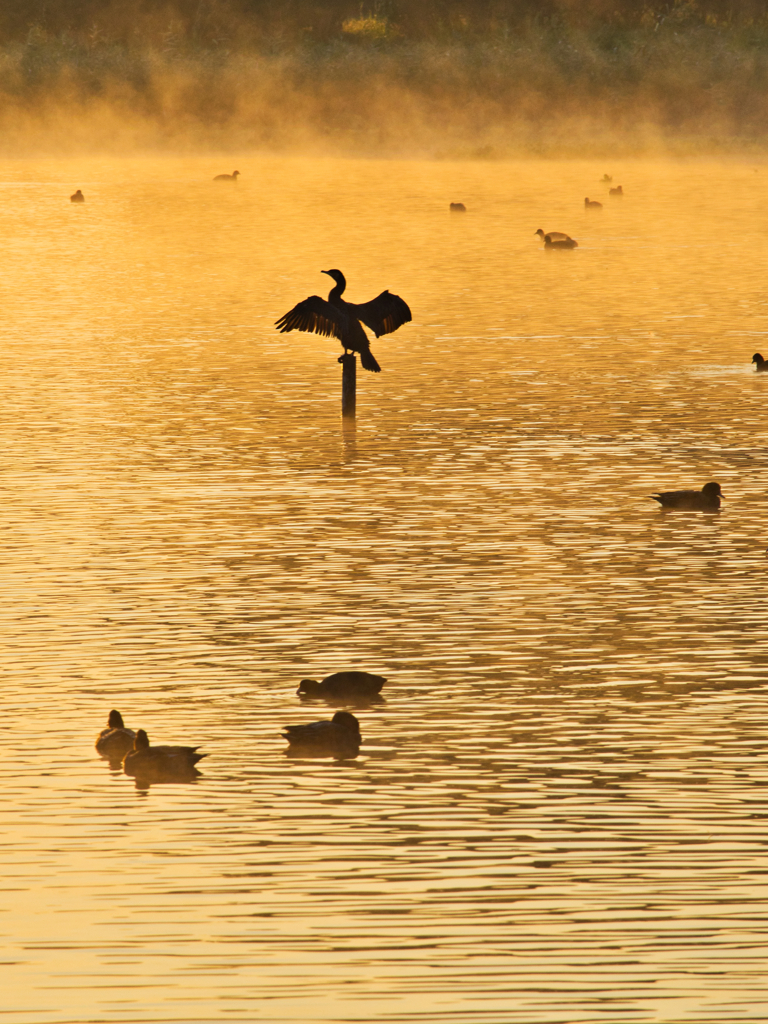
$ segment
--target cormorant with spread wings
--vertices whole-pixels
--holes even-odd
[[[398,296],[385,291],[369,302],[360,304],[350,303],[340,298],[346,287],[345,276],[337,268],[321,272],[332,277],[336,283],[326,300],[315,294],[298,303],[295,307],[276,322],[276,327],[282,332],[297,330],[339,338],[346,354],[349,350],[360,353],[362,368],[374,372],[380,372],[380,366],[371,352],[369,340],[362,326],[364,324],[373,331],[376,337],[393,332],[400,326],[412,320],[409,306]]]

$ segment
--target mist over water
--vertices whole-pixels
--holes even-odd
[[[532,161],[484,163],[238,157],[4,161],[0,166],[0,224],[6,242],[0,313],[3,621],[1,731],[4,1012],[13,1022],[403,1022],[748,1021],[766,1017],[765,682],[765,407],[768,376],[753,373],[751,354],[768,348],[767,242],[758,216],[768,197],[765,165],[735,161]],[[358,373],[358,426],[341,430],[339,346],[332,338],[275,332],[273,322],[305,296],[329,291],[328,267],[345,272],[350,301],[367,301],[386,287],[410,303],[413,322],[371,344],[383,373]],[[281,727],[331,716],[333,708],[298,701],[298,680],[356,667],[386,674],[385,703],[358,711],[364,746],[354,762],[286,759]],[[92,745],[112,706],[157,742],[201,744],[207,754],[197,784],[140,787],[98,759]],[[720,515],[662,514],[648,494],[718,480],[726,497]],[[536,228],[572,234],[577,250],[544,251]],[[237,185],[210,180],[239,168]],[[603,210],[585,211],[584,196],[602,200]],[[604,172],[625,191],[610,198]]]

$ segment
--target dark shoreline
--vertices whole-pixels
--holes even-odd
[[[615,30],[607,47],[605,37],[588,33],[529,32],[518,37],[486,37],[452,42],[336,39],[329,42],[254,49],[179,46],[160,49],[96,41],[93,45],[31,33],[26,43],[0,48],[0,152],[76,152],[87,148],[109,151],[223,149],[293,151],[483,159],[519,157],[693,155],[768,152],[768,31],[698,27],[679,31]]]

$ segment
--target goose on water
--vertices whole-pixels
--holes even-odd
[[[341,297],[346,287],[345,277],[339,269],[320,271],[330,276],[336,283],[326,300],[315,294],[302,301],[275,323],[281,333],[297,330],[335,337],[340,340],[346,355],[349,350],[360,353],[363,368],[372,372],[380,372],[381,368],[370,350],[370,342],[361,324],[370,328],[377,337],[393,332],[412,319],[411,312],[407,304],[398,296],[385,291],[366,303],[349,303]]]
[[[720,485],[715,482],[709,482],[700,490],[684,490],[665,492],[649,496],[659,502],[664,509],[668,509],[688,511],[702,511],[711,512],[718,511],[720,507],[722,494]]]

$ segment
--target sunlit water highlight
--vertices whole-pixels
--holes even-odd
[[[752,373],[751,354],[768,348],[767,168],[730,164],[446,164],[227,159],[3,163],[0,208],[5,253],[1,300],[2,605],[2,1019],[17,1024],[240,1021],[577,1024],[588,1021],[743,1021],[768,1017],[766,845],[766,375]],[[384,373],[359,373],[357,430],[342,432],[336,341],[273,331],[273,322],[299,299],[331,287],[320,269],[343,269],[352,302],[389,288],[410,302],[415,321],[372,345]],[[333,713],[295,697],[297,681],[351,666],[387,674],[386,702],[358,712],[365,744],[355,762],[288,760],[280,727]],[[92,745],[112,706],[157,742],[200,743],[209,754],[197,784],[142,788],[98,759]],[[648,494],[718,480],[726,497],[721,515],[662,514]],[[575,252],[544,252],[535,228],[566,230],[580,241]],[[612,200],[598,179],[608,170],[627,194]],[[209,180],[237,165],[243,175],[236,187]],[[604,200],[603,211],[585,212],[584,195]],[[466,202],[467,215],[448,215],[449,201]]]

